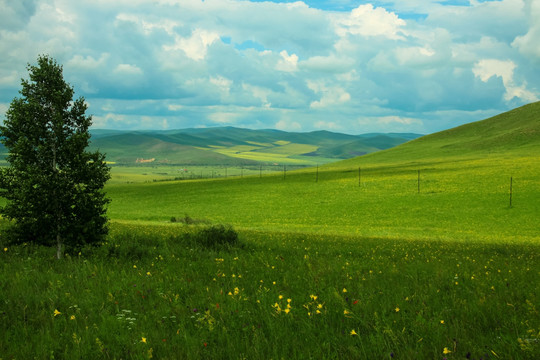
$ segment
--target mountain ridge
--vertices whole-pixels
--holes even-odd
[[[269,129],[256,130],[229,126],[227,127],[176,129],[168,130],[125,130],[95,129],[91,131],[91,148],[106,153],[108,161],[120,164],[132,164],[141,159],[152,159],[157,163],[203,165],[217,164],[228,165],[274,163],[305,165],[323,164],[389,148],[421,136],[420,134],[404,133],[375,133],[356,135],[345,134],[323,130],[303,133]]]

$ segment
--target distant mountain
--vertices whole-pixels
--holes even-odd
[[[121,164],[134,164],[141,161],[164,164],[195,165],[231,165],[269,163],[307,165],[322,164],[390,148],[421,136],[417,134],[372,134],[352,135],[323,131],[318,131],[306,133],[288,132],[277,130],[255,130],[231,127],[218,127],[212,128],[168,130],[124,131],[102,129],[92,130],[91,148],[98,149],[107,154],[107,160]]]

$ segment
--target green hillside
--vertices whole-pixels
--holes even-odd
[[[124,165],[134,164],[139,159],[154,159],[153,164],[196,165],[233,165],[270,164],[313,165],[326,163],[388,148],[407,141],[411,138],[411,134],[391,134],[387,135],[377,134],[370,134],[358,136],[321,131],[306,133],[297,133],[274,130],[254,130],[229,127],[175,130],[161,131],[133,131],[93,130],[91,147],[106,153],[108,161]]]
[[[540,142],[538,135],[539,103],[535,103],[495,117],[424,137],[391,149],[323,166],[316,172],[315,168],[275,175],[231,180],[200,182],[173,182],[165,184],[111,185],[108,190],[114,200],[109,211],[113,219],[144,221],[163,221],[171,217],[187,213],[214,221],[230,223],[241,228],[253,229],[339,233],[397,238],[461,238],[468,236],[495,238],[502,232],[519,230],[515,237],[536,238],[540,227],[536,220],[540,204],[539,164]],[[512,175],[515,181],[517,201],[523,202],[519,209],[507,212],[509,179]],[[493,218],[506,219],[501,227],[493,226]],[[134,207],[130,201],[136,197],[143,208]],[[418,185],[418,170],[422,174]]]
[[[378,164],[391,162],[408,163],[422,160],[437,159],[448,162],[452,158],[462,158],[494,156],[515,156],[540,154],[540,102],[536,102],[487,119],[467,124],[444,131],[428,135],[398,146],[392,149],[375,153],[359,158],[353,159],[335,164],[335,166],[350,166],[354,164]]]

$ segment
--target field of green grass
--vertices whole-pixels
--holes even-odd
[[[9,325],[0,327],[0,359],[63,358],[143,359],[303,359],[307,358],[398,359],[538,359],[540,352],[540,106],[538,102],[496,118],[422,138],[390,150],[316,168],[283,173],[251,174],[244,177],[125,183],[113,180],[107,187],[111,233],[105,245],[54,261],[55,250],[25,246],[12,247],[0,241],[0,322]],[[239,232],[239,244],[229,247],[207,247],[193,239],[210,224],[230,224]],[[189,218],[194,225],[170,220]],[[512,207],[510,203],[510,178],[512,182]]]

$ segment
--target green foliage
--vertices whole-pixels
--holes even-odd
[[[247,249],[235,247],[227,251],[196,246],[185,240],[196,227],[167,223],[156,225],[112,222],[108,243],[58,262],[50,262],[55,253],[49,248],[28,246],[7,246],[0,241],[0,319],[5,326],[0,326],[0,347],[3,358],[31,359],[44,356],[65,359],[98,358],[148,359],[151,352],[154,359],[282,359],[391,359],[391,353],[397,359],[498,359],[537,359],[540,348],[537,338],[540,331],[539,296],[538,290],[540,253],[539,244],[515,243],[490,243],[474,241],[415,241],[383,239],[327,234],[301,234],[261,231],[239,231]],[[442,354],[446,347],[452,353]]]
[[[232,226],[219,224],[205,227],[201,229],[197,232],[192,235],[192,239],[198,244],[208,248],[229,248],[238,244],[238,233],[234,230]]]
[[[64,245],[71,249],[77,249],[87,244],[96,244],[103,240],[107,232],[105,204],[109,203],[101,189],[110,176],[102,154],[98,152],[87,152],[90,134],[91,117],[84,115],[87,108],[83,97],[73,100],[74,89],[64,81],[61,66],[47,56],[39,56],[37,66],[28,65],[30,79],[22,81],[21,97],[13,100],[6,114],[4,125],[0,127],[0,136],[9,153],[7,160],[11,166],[0,171],[0,195],[9,201],[0,211],[3,216],[14,221],[8,233],[14,242],[30,242],[50,246],[57,245],[59,258]]]

